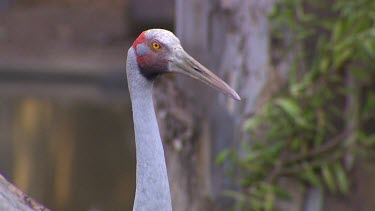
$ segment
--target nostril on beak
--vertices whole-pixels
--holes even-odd
[[[198,72],[203,74],[203,71],[201,70],[197,67],[193,67],[194,70]]]

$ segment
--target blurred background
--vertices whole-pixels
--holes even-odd
[[[125,71],[126,52],[137,34],[144,29],[153,26],[161,26],[173,29],[174,0],[152,1],[113,0],[108,1],[98,0],[0,0],[0,172],[23,190],[54,210],[131,210],[135,187],[135,162],[133,130],[130,103],[127,89]]]
[[[238,92],[243,100],[236,102],[199,83],[185,77],[163,77],[155,83],[155,105],[165,151],[174,211],[241,210],[320,211],[374,211],[375,179],[375,85],[375,0],[365,0],[173,0],[0,0],[0,173],[27,193],[52,210],[93,211],[132,210],[135,186],[135,151],[131,109],[125,74],[126,53],[136,36],[145,29],[156,27],[172,30],[179,38],[186,51],[214,72]]]

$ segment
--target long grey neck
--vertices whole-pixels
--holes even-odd
[[[133,211],[172,211],[170,191],[166,166],[164,152],[159,132],[159,130],[153,104],[152,91],[153,83],[144,78],[140,73],[136,60],[134,49],[131,47],[128,52],[127,63],[127,76],[133,112],[133,117],[135,133],[136,149],[136,190]]]

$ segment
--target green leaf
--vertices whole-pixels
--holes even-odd
[[[349,193],[349,184],[346,173],[343,168],[341,163],[335,163],[333,166],[337,180],[337,184],[339,189],[341,193],[345,194]]]
[[[299,105],[298,104],[298,103],[291,99],[285,98],[281,98],[277,100],[276,103],[281,107],[292,117],[293,117],[297,116],[301,114],[301,110]]]
[[[365,145],[366,145],[370,147],[375,148],[375,133],[373,134],[369,134],[366,139],[365,141],[364,139]],[[371,154],[373,151],[370,151]]]
[[[257,116],[255,117],[254,117],[249,120],[245,123],[245,130],[249,132],[252,132],[252,130],[256,129],[260,124],[262,121],[262,120],[261,116]]]
[[[297,151],[301,146],[301,142],[302,143],[301,139],[300,139],[296,137],[291,141],[291,143],[290,147],[293,151]]]
[[[269,211],[273,210],[275,199],[275,194],[271,185],[266,185],[265,187],[266,191],[265,196],[265,209],[263,210]]]
[[[375,44],[374,40],[367,40],[366,40],[362,42],[363,46],[365,50],[368,54],[370,57],[374,58],[375,56]],[[375,37],[373,38],[374,39],[375,39]]]
[[[293,119],[296,124],[302,127],[308,127],[307,121],[304,118],[302,114],[302,110],[299,104],[294,100],[290,98],[281,98],[276,101],[276,104],[282,108],[285,112],[286,113]]]
[[[336,190],[335,180],[331,170],[327,164],[326,164],[321,167],[323,179],[328,188],[331,192],[335,192]]]
[[[327,72],[328,68],[330,64],[330,59],[327,57],[325,57],[321,59],[320,62],[319,67],[321,72]]]
[[[257,211],[264,210],[264,199],[250,198],[250,201],[252,209],[250,210],[255,210]]]
[[[228,191],[224,191],[223,194],[223,195],[237,200],[242,202],[245,201],[246,201],[246,196],[240,192],[233,191],[231,190],[226,190]]]
[[[333,41],[335,42],[340,38],[341,38],[342,35],[344,30],[344,21],[340,21],[338,22],[334,25],[333,34]]]
[[[232,151],[230,150],[224,150],[217,156],[216,161],[216,162],[218,165],[222,165],[227,158],[231,155]]]
[[[260,158],[261,158],[262,154],[262,152],[258,151],[254,151],[250,152],[245,155],[244,154],[244,158],[243,160],[247,162],[251,162],[256,160]]]
[[[352,48],[345,48],[344,50],[340,51],[336,51],[334,54],[333,64],[335,68],[338,68],[352,56],[353,50]]]
[[[375,110],[375,94],[373,92],[369,92],[367,96],[367,99],[363,109],[363,112],[366,118],[370,113],[370,112]]]
[[[288,191],[285,190],[279,187],[275,186],[274,189],[275,194],[282,199],[289,200],[293,199],[292,198]]]
[[[319,178],[311,167],[307,167],[305,171],[302,173],[302,177],[306,179],[308,182],[314,186],[321,187],[321,182]],[[309,164],[304,164],[307,165]]]
[[[351,68],[350,70],[349,68],[350,74],[351,74],[357,78],[363,81],[370,80],[371,80],[371,71],[370,73],[367,69],[357,68]]]

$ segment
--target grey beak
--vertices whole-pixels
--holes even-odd
[[[217,76],[193,58],[181,48],[182,49],[175,50],[174,58],[170,62],[170,68],[172,72],[177,72],[189,76],[202,82],[229,96],[234,99],[239,101],[241,99],[237,93],[233,89]]]

